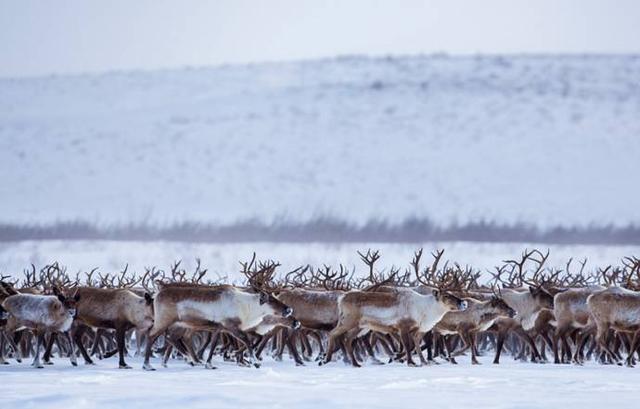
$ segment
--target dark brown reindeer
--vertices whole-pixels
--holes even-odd
[[[128,288],[107,288],[77,287],[77,293],[82,297],[77,307],[77,319],[80,323],[74,333],[74,340],[79,348],[87,364],[93,363],[82,342],[82,336],[87,327],[95,329],[108,329],[115,330],[116,344],[119,356],[119,367],[123,369],[131,368],[126,364],[124,357],[125,345],[125,336],[127,331],[134,328],[140,331],[147,332],[154,324],[153,299],[149,293],[145,292],[143,296],[138,295]],[[134,285],[133,281],[124,281],[124,276],[118,285]],[[103,282],[108,280],[103,275]]]

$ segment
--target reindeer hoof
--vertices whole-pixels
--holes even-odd
[[[305,366],[304,362],[295,362],[295,365],[298,366]]]
[[[260,368],[261,366],[261,364],[256,362],[252,364],[254,365],[253,366],[256,368]]]
[[[75,361],[71,361],[71,365],[75,367],[79,366],[77,365],[79,364]]]
[[[204,369],[207,369],[214,370],[218,368],[214,366],[209,362],[207,362],[204,367],[206,368]]]
[[[148,371],[154,371],[157,369],[153,368],[150,364],[143,364],[143,365],[142,369]]]
[[[472,361],[472,365],[481,365],[481,363],[477,361]]]
[[[95,366],[96,364],[92,361],[85,361],[85,365],[88,366]]]
[[[132,367],[126,364],[122,365],[119,365],[119,369],[132,369]]]

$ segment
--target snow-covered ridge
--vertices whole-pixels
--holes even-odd
[[[14,224],[76,220],[100,223],[170,223],[187,221],[228,225],[251,218],[269,223],[280,218],[303,221],[325,216],[360,224],[376,219],[399,223],[412,217],[425,218],[444,225],[482,220],[504,223],[523,222],[541,227],[639,224],[638,190],[633,188],[640,172],[640,64],[639,56],[581,56],[455,57],[435,56],[376,59],[356,58],[243,66],[0,80],[0,222]]]

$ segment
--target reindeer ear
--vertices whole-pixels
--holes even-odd
[[[144,297],[147,304],[147,305],[151,305],[153,303],[153,299],[151,295],[147,292],[145,292]]]
[[[65,303],[66,299],[62,294],[59,293],[56,295],[58,300],[62,303]]]
[[[260,292],[260,298],[259,302],[261,306],[262,305],[264,304],[268,301],[269,295],[264,292]]]
[[[439,297],[440,293],[441,292],[437,289],[433,289],[432,292],[433,296],[437,298]]]
[[[537,290],[535,287],[531,286],[529,286],[529,291],[532,295],[536,295],[534,294],[538,291]]]
[[[75,302],[78,302],[79,301],[81,297],[80,298],[80,294],[76,293],[76,294],[73,298]]]
[[[61,293],[58,287],[54,285],[52,288],[52,291],[54,295],[59,296],[61,295]]]

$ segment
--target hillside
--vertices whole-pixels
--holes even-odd
[[[297,223],[324,216],[360,225],[374,219],[398,223],[413,217],[431,220],[440,225],[463,224],[473,221],[532,224],[539,227],[605,225],[623,226],[640,223],[637,182],[640,168],[640,56],[567,56],[463,57],[427,56],[379,59],[358,58],[147,72],[127,72],[25,79],[0,79],[0,223],[15,224],[79,221],[102,224],[135,222],[162,225],[185,221],[227,225],[249,219],[270,222],[285,219]]]

